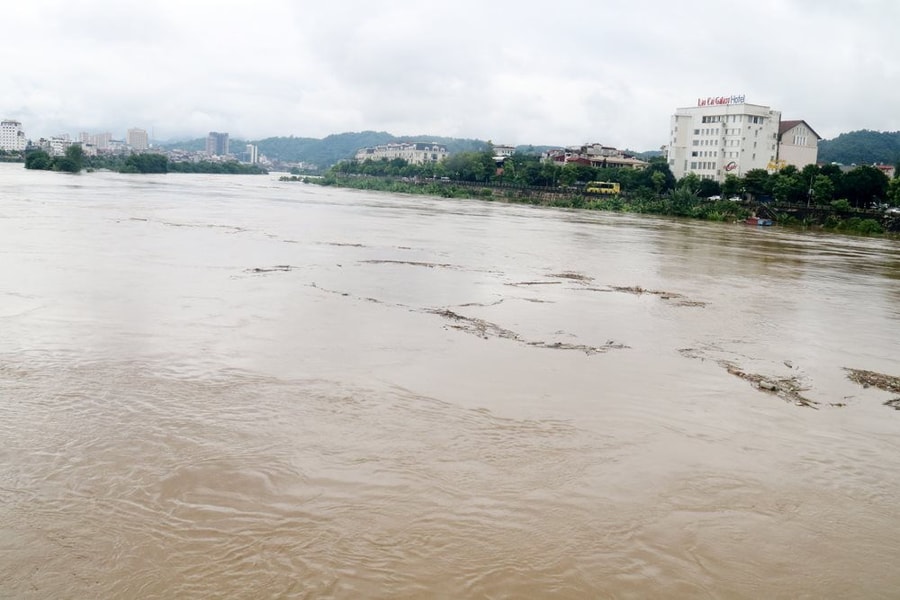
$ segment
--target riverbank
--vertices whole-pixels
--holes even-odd
[[[351,175],[342,177],[330,174],[322,178],[282,177],[281,181],[292,181],[347,188],[463,199],[467,198],[563,208],[686,217],[705,221],[738,222],[757,214],[773,220],[776,225],[806,230],[813,230],[862,235],[883,235],[889,237],[900,237],[900,214],[852,209],[836,209],[830,206],[808,206],[779,203],[760,204],[748,201],[736,202],[724,200],[712,201],[679,191],[664,195],[648,193],[627,194],[605,197],[584,194],[579,190],[569,188],[529,187],[459,181]]]

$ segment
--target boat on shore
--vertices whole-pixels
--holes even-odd
[[[760,226],[772,226],[774,223],[772,219],[765,218],[754,216],[750,216],[745,220],[745,224],[749,225]]]

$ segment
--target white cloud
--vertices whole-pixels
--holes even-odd
[[[611,3],[582,0],[553,4],[533,1],[436,3],[388,0],[377,4],[352,0],[331,2],[171,0],[83,0],[75,5],[57,0],[32,0],[4,7],[5,34],[0,40],[0,53],[9,58],[0,72],[0,117],[21,119],[30,137],[85,131],[110,131],[119,138],[130,127],[144,127],[160,138],[197,137],[213,129],[252,139],[277,135],[320,136],[346,131],[385,130],[398,135],[427,134],[491,139],[501,143],[568,144],[596,141],[640,150],[658,148],[667,138],[669,118],[676,107],[692,105],[698,96],[745,93],[748,101],[781,109],[785,118],[804,118],[825,138],[856,129],[899,130],[900,70],[895,60],[900,44],[892,29],[900,19],[900,4],[890,0],[851,1],[767,0],[744,4],[698,0],[689,4],[652,0],[641,3]]]

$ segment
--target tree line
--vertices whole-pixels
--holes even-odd
[[[890,179],[880,168],[861,166],[845,171],[837,165],[808,165],[800,169],[789,165],[773,173],[763,169],[750,170],[741,177],[729,174],[722,183],[689,173],[677,181],[663,157],[652,158],[645,169],[605,168],[572,163],[561,165],[541,160],[539,156],[517,153],[500,162],[496,161],[490,146],[485,151],[454,153],[441,161],[416,165],[401,158],[359,161],[354,160],[344,161],[332,167],[328,173],[336,176],[357,175],[428,179],[447,178],[451,180],[496,185],[502,184],[525,187],[542,187],[578,191],[589,181],[607,181],[619,183],[623,194],[629,196],[649,193],[659,195],[682,189],[698,199],[719,197],[778,201],[791,204],[826,205],[841,199],[851,207],[863,209],[882,204],[900,207],[900,178]]]
[[[84,169],[92,170],[105,169],[123,173],[170,173],[249,174],[267,174],[266,170],[259,166],[240,163],[236,161],[200,161],[196,162],[178,161],[170,161],[166,155],[155,153],[133,153],[126,156],[120,155],[100,155],[87,157],[79,144],[68,146],[63,156],[51,156],[43,150],[29,150],[25,156],[25,169],[50,170],[77,173]]]

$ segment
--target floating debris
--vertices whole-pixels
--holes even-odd
[[[900,393],[900,377],[893,376],[866,370],[847,368],[843,369],[848,372],[847,377],[852,381],[860,385],[865,388],[874,387],[892,393]],[[900,411],[900,397],[888,400],[882,404]]]
[[[427,311],[455,322],[449,327],[487,339],[491,337],[496,337],[518,341],[528,346],[551,349],[566,350],[575,350],[584,352],[588,355],[602,353],[616,349],[628,349],[627,345],[608,340],[603,346],[596,346],[561,342],[529,341],[522,338],[519,334],[484,320],[465,316],[448,309],[431,309]]]
[[[611,286],[607,288],[599,288],[593,287],[584,289],[589,291],[602,292],[616,292],[627,293],[640,296],[645,294],[655,296],[663,300],[674,300],[673,305],[687,307],[705,307],[708,303],[701,301],[691,300],[679,293],[666,291],[647,289],[640,286]]]
[[[550,277],[580,281],[588,282],[593,280],[593,278],[582,274],[571,272],[565,272],[561,273],[555,274],[550,275]]]
[[[852,381],[864,387],[875,387],[879,389],[893,393],[900,393],[900,377],[892,376],[871,371],[865,370],[846,368],[843,369],[848,372],[847,377]]]
[[[780,378],[774,378],[752,373],[747,373],[727,361],[721,361],[720,364],[731,374],[750,382],[759,390],[773,394],[797,405],[813,408],[817,408],[818,403],[803,396],[800,392],[808,390],[803,388],[798,378],[794,377]]]
[[[457,265],[448,264],[413,261],[387,260],[382,260],[373,259],[361,261],[362,263],[371,264],[394,264],[401,265],[418,266],[430,268],[442,268],[459,269]]]
[[[751,383],[756,389],[779,397],[786,401],[802,406],[813,408],[817,408],[820,403],[804,396],[800,393],[809,390],[802,386],[799,378],[795,376],[785,377],[773,377],[744,371],[731,361],[721,359],[715,361],[717,365],[725,369],[729,373]],[[706,357],[701,350],[694,348],[684,348],[677,351],[687,358],[706,360]],[[832,404],[832,406],[843,406],[843,404]]]
[[[277,272],[282,271],[280,272],[290,271],[296,268],[290,265],[276,265],[271,267],[260,267],[245,269],[245,272],[259,274],[264,273]]]

